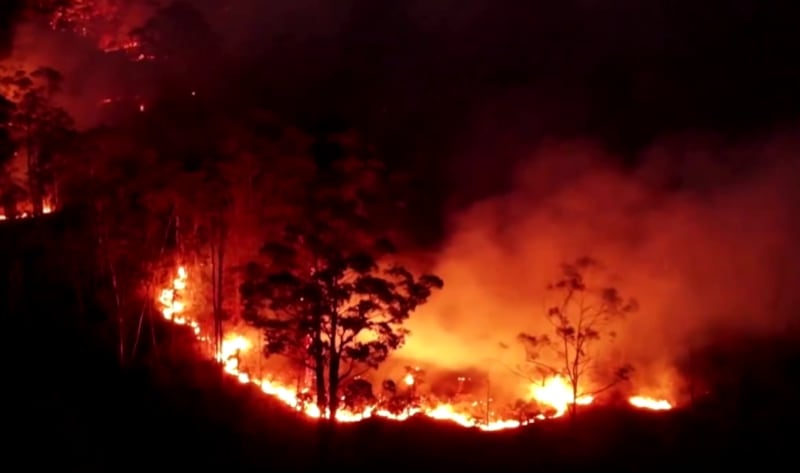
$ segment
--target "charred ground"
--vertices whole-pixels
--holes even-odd
[[[3,320],[5,327],[6,391],[10,395],[4,405],[11,461],[29,468],[53,466],[84,471],[122,471],[145,468],[224,468],[228,471],[246,471],[271,467],[310,472],[321,467],[317,453],[317,426],[222,373],[219,366],[193,355],[190,336],[158,324],[137,358],[121,369],[113,342],[116,326],[107,276],[85,262],[93,261],[97,250],[89,212],[66,210],[39,219],[7,222],[0,227]],[[603,468],[634,471],[670,470],[681,467],[712,467],[744,461],[789,460],[792,427],[796,424],[800,354],[795,339],[758,339],[721,335],[717,343],[699,352],[691,364],[694,374],[706,380],[694,404],[668,413],[633,412],[627,409],[599,408],[582,413],[574,430],[565,419],[544,422],[511,432],[485,433],[418,419],[401,423],[377,420],[339,427],[326,467],[385,471],[422,468],[457,470],[492,470],[541,469],[552,471]]]

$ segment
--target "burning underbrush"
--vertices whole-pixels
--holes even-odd
[[[32,204],[26,203],[23,205],[11,205],[13,206],[0,207],[0,221],[19,219],[26,219],[34,216],[34,212]],[[52,203],[46,200],[45,200],[42,207],[42,214],[49,214],[54,211],[54,207]]]
[[[337,421],[347,423],[377,418],[401,421],[420,416],[487,431],[495,431],[516,428],[541,420],[563,416],[572,405],[573,391],[568,381],[557,374],[529,384],[526,390],[516,393],[512,402],[501,401],[487,374],[476,369],[461,371],[443,371],[406,365],[401,375],[379,381],[362,376],[355,376],[340,388],[341,407],[336,414]],[[310,419],[328,416],[315,404],[313,372],[292,367],[291,363],[265,359],[259,348],[264,345],[260,331],[250,326],[226,325],[221,347],[215,348],[211,330],[193,316],[198,310],[189,307],[190,274],[185,266],[179,266],[171,283],[158,294],[159,311],[165,320],[190,328],[207,354],[221,364],[225,372],[243,384],[252,385]],[[670,410],[673,406],[670,401],[639,395],[625,397],[622,402],[635,408],[654,410]],[[575,404],[580,408],[601,403],[592,395],[579,395]]]

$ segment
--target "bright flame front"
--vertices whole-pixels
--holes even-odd
[[[253,348],[253,342],[243,335],[232,333],[223,338],[220,351],[216,357],[226,373],[237,378],[240,383],[257,385],[263,392],[311,418],[320,418],[323,414],[316,404],[302,401],[297,388],[281,384],[270,377],[256,378],[240,368],[240,356]],[[336,420],[342,422],[355,422],[372,417],[378,417],[401,421],[416,415],[423,415],[432,419],[452,422],[465,427],[474,427],[486,431],[493,431],[516,428],[532,422],[513,419],[501,419],[487,420],[488,414],[481,419],[460,410],[455,406],[446,402],[426,407],[411,407],[399,414],[371,406],[360,412],[354,412],[344,409],[337,411]],[[188,287],[188,271],[180,265],[171,284],[160,291],[157,298],[163,318],[179,325],[190,325],[199,340],[209,340],[201,331],[199,324],[186,316],[185,292]],[[559,417],[568,411],[573,399],[573,389],[568,381],[557,375],[530,387],[530,399],[555,411],[550,417]],[[667,410],[673,407],[668,401],[639,396],[635,396],[628,399],[631,405],[642,409]],[[575,404],[588,405],[594,401],[593,396],[579,395]],[[405,386],[412,387],[417,383],[413,373],[408,373],[403,379]],[[545,415],[538,415],[535,419],[545,419]]]
[[[629,403],[634,406],[645,409],[654,410],[669,410],[673,408],[672,404],[666,400],[653,398],[644,396],[633,396],[629,398]]]
[[[556,410],[556,417],[563,415],[569,408],[572,404],[574,399],[572,386],[569,381],[558,375],[546,379],[544,383],[531,385],[530,390],[531,398],[542,404],[549,406]],[[592,395],[578,395],[575,404],[578,405],[588,405],[592,403],[594,399]]]
[[[32,218],[34,215],[33,211],[29,208],[21,210],[16,216],[15,219],[23,219]],[[54,211],[54,207],[49,201],[45,200],[42,205],[42,214],[50,214]],[[8,220],[8,218],[5,214],[1,208],[0,210],[0,221]]]

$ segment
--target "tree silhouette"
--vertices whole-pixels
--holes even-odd
[[[0,165],[3,165],[10,160],[13,154],[14,148],[12,137],[8,127],[2,127],[0,130]],[[14,109],[14,104],[1,95],[0,96],[0,123],[8,123],[11,119]]]
[[[375,368],[395,349],[401,346],[408,331],[401,327],[413,310],[428,299],[433,289],[442,287],[442,281],[435,276],[425,275],[417,278],[402,266],[381,268],[378,260],[386,254],[378,247],[358,252],[344,251],[327,243],[317,235],[291,235],[283,241],[265,246],[264,253],[272,259],[269,265],[251,263],[246,270],[246,281],[241,290],[245,304],[245,318],[265,331],[265,355],[281,354],[291,356],[303,366],[314,370],[318,406],[322,412],[329,411],[331,419],[335,416],[339,401],[339,385],[363,369]]]
[[[66,147],[73,135],[73,122],[67,112],[54,103],[54,97],[59,92],[62,80],[60,73],[52,68],[43,67],[30,72],[19,70],[13,71],[1,70],[0,85],[4,94],[14,105],[9,122],[9,128],[15,148],[23,152],[27,160],[28,190],[32,203],[34,215],[40,215],[43,210],[43,199],[47,185],[53,182],[53,166],[55,158]]]
[[[613,323],[638,308],[636,300],[623,298],[615,287],[594,288],[586,282],[587,272],[600,267],[596,260],[583,256],[571,263],[563,264],[560,277],[546,287],[554,295],[557,302],[546,310],[545,317],[552,327],[553,335],[533,335],[522,332],[518,337],[526,350],[526,363],[542,376],[560,375],[570,383],[572,397],[570,405],[570,414],[574,418],[579,398],[586,395],[593,395],[608,389],[620,381],[627,379],[631,370],[630,366],[623,366],[616,370],[613,380],[601,388],[587,392],[580,392],[581,384],[585,378],[597,365],[592,345],[605,336],[614,338],[615,334],[611,329]],[[556,361],[552,364],[542,361],[543,350],[555,356]]]
[[[15,219],[17,212],[17,202],[21,197],[23,190],[11,177],[4,168],[12,159],[15,147],[11,134],[7,127],[0,127],[0,168],[4,169],[0,177],[0,205],[3,209],[3,217],[7,219]],[[8,123],[11,119],[14,108],[13,103],[0,96],[0,123]]]
[[[245,270],[244,283],[241,287],[245,320],[265,331],[265,356],[279,354],[291,357],[300,368],[313,370],[319,410],[333,420],[339,406],[339,387],[348,379],[383,362],[391,351],[401,346],[408,331],[402,326],[415,308],[426,302],[432,291],[443,286],[442,280],[432,275],[415,276],[404,267],[386,263],[394,249],[385,239],[374,236],[378,231],[370,226],[370,211],[370,193],[380,189],[380,182],[367,177],[374,177],[368,160],[348,158],[338,150],[317,160],[321,165],[317,176],[296,216],[277,241],[269,241],[262,249],[263,261],[250,263]]]

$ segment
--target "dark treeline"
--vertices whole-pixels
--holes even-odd
[[[234,101],[240,91],[230,94],[190,81],[185,73],[199,74],[213,61],[215,38],[201,14],[186,3],[175,2],[158,11],[151,20],[131,32],[142,53],[161,66],[159,93],[137,100],[108,101],[112,115],[104,126],[78,132],[68,114],[56,104],[64,78],[47,66],[29,70],[7,68],[2,71],[6,132],[2,160],[6,170],[2,191],[5,218],[10,224],[29,217],[40,218],[56,208],[58,213],[81,212],[89,215],[83,237],[97,247],[82,263],[105,284],[103,311],[112,315],[104,335],[115,348],[120,367],[136,361],[142,350],[157,351],[155,299],[160,284],[168,281],[178,264],[188,265],[194,276],[195,318],[213,329],[217,354],[221,354],[224,321],[245,322],[265,331],[264,354],[289,356],[315,372],[316,402],[322,411],[337,412],[341,390],[352,374],[376,367],[405,340],[404,320],[444,283],[435,275],[416,275],[397,260],[397,248],[416,245],[408,223],[415,209],[415,184],[406,170],[388,164],[355,132],[330,123],[302,129],[287,123],[257,104]],[[79,293],[99,285],[76,278]],[[20,163],[24,172],[12,172]],[[195,53],[204,45],[202,58]]]

